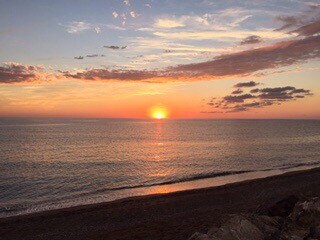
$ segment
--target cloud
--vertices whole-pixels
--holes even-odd
[[[22,64],[11,62],[8,63],[4,63],[1,67],[0,65],[0,83],[10,84],[17,83],[21,83],[39,81],[48,80],[50,79],[54,76],[44,71],[46,70],[41,66],[22,65]]]
[[[70,72],[66,72],[65,71],[64,76],[77,79],[83,79],[90,80],[103,79],[124,80],[134,81],[141,80],[151,79],[153,78],[160,77],[159,73],[155,71],[132,70],[119,70],[97,69],[93,69],[87,71],[75,73],[76,74],[71,74]]]
[[[243,90],[239,89],[235,90],[230,94],[239,94],[243,93]]]
[[[280,31],[284,30],[294,27],[298,26],[297,25],[302,23],[300,19],[298,17],[294,16],[278,16],[277,15],[276,20],[282,22],[283,25],[280,28],[276,29]]]
[[[250,87],[254,87],[258,85],[259,85],[259,83],[252,81],[248,82],[242,82],[238,83],[235,85],[234,86],[235,88]]]
[[[106,24],[105,26],[110,29],[117,30],[121,30],[122,31],[127,30],[123,27],[117,26],[113,24]]]
[[[255,96],[250,94],[242,94],[244,95],[239,95],[235,96],[231,95],[226,95],[228,96],[223,97],[223,100],[228,103],[233,103],[244,102],[244,100],[249,99],[255,98]]]
[[[126,6],[130,6],[130,0],[123,0],[123,2]]]
[[[96,33],[100,33],[101,32],[101,28],[98,26],[96,26],[87,22],[81,21],[75,21],[71,22],[67,25],[61,25],[65,27],[66,27],[67,32],[71,34],[77,34],[85,31],[92,30],[96,32]]]
[[[98,27],[94,27],[94,29],[97,34],[101,32],[101,28],[97,26]]]
[[[302,89],[298,89],[292,86],[281,87],[256,89],[251,89],[250,93],[246,93],[241,95],[227,95],[223,97],[219,98],[213,98],[206,104],[214,110],[202,111],[202,113],[226,113],[241,112],[248,111],[252,109],[263,108],[268,106],[277,105],[281,105],[283,102],[292,101],[303,98],[307,96],[311,96],[312,94],[310,90]],[[241,83],[235,85],[241,85]]]
[[[184,23],[181,22],[173,19],[162,18],[158,18],[160,19],[157,19],[155,23],[155,27],[162,28],[174,28],[181,27],[185,26]]]
[[[262,38],[258,36],[254,35],[247,37],[240,42],[240,45],[253,44],[259,43],[262,42]]]
[[[258,71],[273,69],[299,63],[311,59],[320,58],[320,36],[313,36],[302,39],[297,39],[276,43],[270,46],[247,50],[243,51],[219,56],[210,61],[175,66],[160,70],[145,70],[137,71],[136,74],[141,74],[140,78],[135,75],[133,80],[141,80],[148,81],[152,78],[161,78],[165,81],[191,81],[209,79],[213,79],[229,77],[242,77],[251,75]],[[112,80],[114,76],[121,80],[129,80],[130,70],[128,73],[123,69],[118,69],[116,75],[112,74],[106,74],[106,69],[95,69],[80,73],[75,77],[84,79],[88,76],[93,76],[98,80]],[[104,47],[116,50],[123,49],[126,47],[114,46],[104,46]],[[68,77],[73,77],[69,73]],[[94,71],[93,75],[89,72]],[[122,79],[121,75],[125,75]]]
[[[243,77],[257,74],[267,74],[266,70],[274,69],[300,63],[312,59],[316,59],[320,58],[320,34],[301,37],[295,37],[290,40],[275,43],[268,46],[231,53],[218,56],[208,61],[196,63],[186,64],[168,67],[164,69],[150,70],[145,69],[141,70],[127,70],[126,68],[112,69],[89,69],[83,70],[77,73],[71,73],[67,71],[63,73],[66,77],[86,80],[99,80],[106,81],[110,80],[143,81],[148,82],[155,81],[159,82],[178,81],[187,81],[208,80],[231,77]],[[112,50],[122,50],[127,48],[127,46],[112,46],[103,46]],[[17,81],[22,81],[19,77]],[[1,71],[4,71],[3,66]],[[238,88],[241,86],[234,86]]]
[[[231,39],[242,39],[252,35],[256,34],[264,38],[277,39],[281,39],[290,35],[282,32],[266,29],[268,30],[260,30],[256,31],[252,30],[218,30],[202,31],[198,30],[194,31],[178,31],[172,32],[156,31],[152,33],[156,36],[171,39],[190,39],[194,40],[217,39],[221,40],[222,38]],[[168,27],[166,28],[170,28],[170,24],[168,23]]]
[[[134,11],[130,11],[130,15],[132,18],[136,18],[136,13]]]
[[[302,26],[295,30],[291,31],[291,32],[299,34],[301,36],[310,36],[315,35],[320,33],[320,19],[316,21],[306,25]]]
[[[70,23],[65,27],[67,28],[67,32],[72,34],[77,33],[78,33],[91,29],[92,26],[89,23],[80,21],[74,21]]]
[[[277,68],[294,64],[310,59],[319,58],[320,56],[320,36],[314,36],[303,39],[297,39],[276,43],[270,46],[247,50],[240,52],[223,55],[216,58],[214,60],[205,62],[183,65],[173,68],[171,70],[183,72],[184,74],[203,75],[211,76],[215,78],[219,77],[236,76],[246,76],[258,71]]]
[[[113,12],[113,16],[115,19],[118,18],[119,14],[115,11]]]
[[[103,57],[105,57],[105,55],[103,54],[98,55],[100,54],[89,54],[85,56],[82,56],[74,57],[74,59],[81,60],[83,60],[85,57],[88,58]]]
[[[114,50],[122,50],[127,48],[127,46],[116,46],[112,45],[110,46],[104,46],[102,47]]]
[[[251,17],[252,17],[252,15],[248,15],[246,16],[245,16],[235,19],[233,22],[229,23],[229,26],[234,27],[239,26],[239,24],[243,22]]]
[[[145,7],[151,8],[151,5],[148,3],[144,4]]]
[[[282,22],[283,26],[276,30],[280,31],[289,30],[290,30],[289,33],[295,33],[299,35],[300,36],[311,36],[320,33],[320,6],[319,4],[315,5],[311,3],[310,5],[309,3],[310,8],[307,12],[300,15],[294,16],[278,16],[275,20]]]
[[[122,14],[121,12],[121,16],[120,14],[122,21],[122,25],[125,25],[126,21],[126,14],[123,12]]]
[[[100,57],[104,57],[106,56],[102,54],[98,55],[100,54],[90,54],[85,56],[89,58]]]

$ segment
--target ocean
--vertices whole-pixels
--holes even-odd
[[[320,120],[135,120],[113,119],[61,119],[39,118],[0,118],[0,217],[4,217],[40,211],[107,201],[146,194],[163,193],[200,187],[213,186],[242,180],[248,178],[262,177],[276,173],[320,166]]]

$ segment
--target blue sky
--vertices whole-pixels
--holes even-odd
[[[159,65],[148,61],[156,61],[158,55],[162,55],[162,60],[168,61],[164,65],[194,61],[187,58],[196,56],[199,60],[204,60],[228,50],[241,40],[242,35],[238,34],[232,37],[214,37],[214,32],[210,37],[192,36],[177,39],[176,36],[170,37],[170,33],[220,31],[262,31],[266,34],[282,23],[274,20],[276,16],[301,13],[306,10],[311,3],[300,1],[212,1],[207,0],[193,1],[179,1],[175,0],[165,1],[131,1],[127,4],[120,0],[94,1],[19,1],[2,1],[0,10],[1,18],[0,24],[1,34],[1,62],[20,62],[26,64],[39,64],[61,68],[82,68],[86,66],[98,66],[102,64],[112,65],[116,63],[127,66],[134,67],[134,60],[138,59],[141,64],[146,67],[154,67]],[[89,54],[104,54],[105,57],[75,61],[74,57]],[[125,51],[112,51],[102,48],[106,45],[129,46]],[[179,52],[164,55],[163,51],[175,49]],[[268,39],[287,37],[280,34],[275,34]],[[144,54],[145,64],[136,57]],[[165,26],[166,22],[170,25],[178,24],[176,27]],[[125,24],[123,23],[122,14],[126,16]],[[117,19],[113,15],[114,11],[118,15]],[[130,12],[134,12],[135,17],[130,16]],[[207,55],[200,53],[207,50]],[[97,34],[95,28],[99,29]]]

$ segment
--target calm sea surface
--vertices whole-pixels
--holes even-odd
[[[0,119],[0,217],[69,206],[112,200],[119,198],[151,193],[174,191],[179,184],[188,184],[208,179],[212,182],[236,176],[240,180],[242,175],[250,173],[256,174],[276,170],[289,170],[299,167],[311,167],[320,165],[320,120],[176,120],[154,121],[137,120],[49,119],[12,119]]]

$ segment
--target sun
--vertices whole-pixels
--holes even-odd
[[[158,119],[163,119],[164,118],[164,114],[160,112],[156,113],[155,114],[155,118]]]
[[[155,106],[150,109],[150,116],[151,118],[160,120],[165,119],[168,117],[168,110],[163,106]]]

